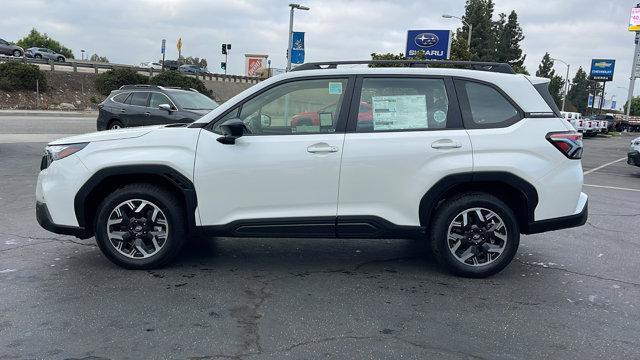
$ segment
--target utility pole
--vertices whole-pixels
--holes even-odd
[[[227,43],[223,44],[222,45],[222,54],[225,55],[225,61],[221,63],[221,67],[224,71],[224,74],[227,75],[227,64],[228,54],[231,49],[231,44]]]
[[[638,63],[638,58],[640,55],[640,32],[636,32],[635,39],[635,47],[631,73],[627,99],[626,118],[627,124],[629,120],[631,104],[633,99],[633,94],[635,82],[636,72],[636,68],[639,64]]]
[[[290,8],[289,34],[288,44],[287,57],[287,63],[286,70],[287,72],[291,70],[291,63],[292,47],[293,25],[294,13],[294,9],[297,9],[306,11],[311,8],[298,4],[291,3],[293,4],[289,4]]]
[[[570,65],[566,62],[560,59],[555,58],[551,58],[552,61],[558,61],[564,64],[567,68],[565,80],[565,87],[564,94],[562,102],[562,111],[565,111],[565,107],[566,99],[568,95],[569,87],[569,83],[568,79],[570,70]]]

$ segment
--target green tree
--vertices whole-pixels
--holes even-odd
[[[640,97],[633,97],[631,103],[630,115],[633,116],[640,116]],[[628,104],[628,100],[627,102],[625,102],[624,108],[625,114]]]
[[[452,40],[451,44],[450,59],[458,61],[470,61],[472,57],[467,44],[467,38],[463,34],[461,29],[458,29],[455,35]]]
[[[162,71],[159,75],[152,77],[149,81],[150,84],[164,86],[172,87],[191,88],[195,89],[199,92],[210,97],[213,97],[213,92],[205,87],[204,83],[200,80],[193,77],[182,74],[176,71]]]
[[[587,73],[580,67],[577,71],[572,81],[572,86],[568,93],[568,100],[577,110],[579,113],[586,114],[590,83]]]
[[[560,108],[562,101],[562,90],[565,82],[562,77],[556,74],[553,68],[554,62],[551,58],[549,53],[547,51],[543,57],[537,71],[536,72],[536,76],[550,79],[550,83],[548,89],[554,100]]]
[[[495,27],[492,19],[494,8],[493,0],[467,0],[465,7],[465,15],[463,15],[463,20],[472,25],[472,34],[470,50],[472,60],[481,61],[495,61],[496,57],[496,44]],[[462,38],[466,39],[470,30],[465,23],[459,32]]]
[[[127,68],[116,68],[100,74],[96,77],[96,90],[103,95],[109,95],[110,92],[119,88],[124,85],[146,84],[150,81],[148,77],[137,73],[135,70]]]
[[[100,56],[99,55],[94,53],[89,59],[89,61],[94,62],[109,63],[108,57]]]
[[[380,54],[376,53],[371,53],[371,59],[374,60],[425,60],[425,55],[424,51],[419,51],[414,58],[409,59],[402,53],[397,54],[389,53]],[[385,65],[379,64],[369,64],[369,67],[408,67],[408,64],[398,63],[394,63]]]
[[[510,64],[517,72],[523,73],[527,73],[524,63],[526,57],[523,53],[519,43],[524,39],[523,32],[518,22],[518,18],[516,12],[512,11],[507,18],[506,14],[503,13],[499,15],[499,19],[496,23],[495,27],[496,39],[496,61]]]
[[[15,43],[25,49],[32,47],[41,47],[50,49],[65,56],[65,57],[69,59],[73,59],[74,55],[70,49],[62,45],[57,41],[51,38],[45,33],[43,34],[39,32],[34,28],[27,35]]]

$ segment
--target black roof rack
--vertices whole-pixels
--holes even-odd
[[[178,87],[162,86],[158,85],[140,84],[133,84],[129,85],[123,85],[118,89],[121,90],[146,89],[155,89],[164,90],[171,89],[184,90],[189,91],[198,92],[197,90],[193,88],[183,87]]]
[[[305,63],[294,68],[290,71],[297,71],[321,69],[335,69],[339,65],[389,65],[406,64],[410,67],[420,67],[427,68],[431,65],[438,67],[465,68],[473,70],[485,71],[512,74],[516,74],[512,67],[506,63],[487,62],[465,61],[437,60],[364,60],[360,61],[357,60],[353,61],[333,61]]]

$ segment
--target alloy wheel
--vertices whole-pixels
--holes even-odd
[[[127,257],[135,259],[142,259],[150,257],[159,252],[167,242],[169,227],[167,218],[163,211],[156,205],[148,200],[136,199],[131,199],[123,202],[116,206],[110,214],[107,223],[107,233],[110,244],[121,254]]]
[[[450,251],[458,261],[466,265],[473,266],[485,266],[494,262],[503,252],[506,248],[508,237],[507,227],[500,216],[494,212],[485,208],[477,207],[464,210],[457,215],[450,223],[447,234],[447,243]]]

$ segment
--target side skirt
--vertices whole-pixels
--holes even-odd
[[[371,216],[341,216],[337,217],[316,217],[261,219],[239,220],[223,225],[203,226],[199,227],[205,235],[227,237],[257,237],[300,238],[375,238],[422,239],[426,237],[426,232],[423,227],[415,226],[399,226],[379,217]]]

